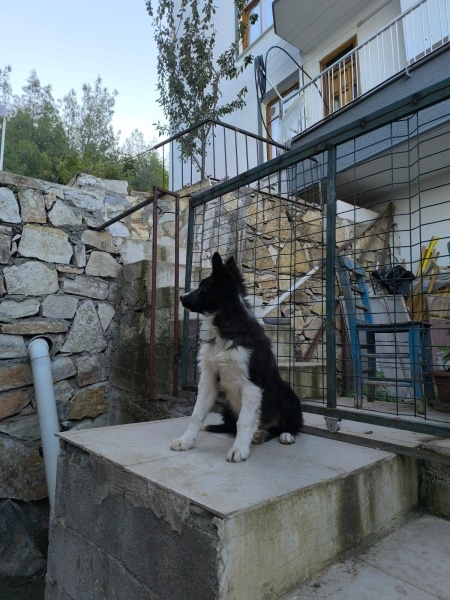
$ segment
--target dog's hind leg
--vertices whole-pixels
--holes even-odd
[[[283,382],[282,416],[283,418],[283,430],[280,434],[279,439],[280,443],[288,445],[295,443],[295,437],[302,427],[303,421],[300,400],[287,382]]]
[[[269,440],[271,436],[270,432],[264,429],[257,429],[253,435],[252,440],[252,444],[257,445],[261,444]]]
[[[199,383],[198,394],[196,402],[188,428],[181,438],[177,439],[172,442],[171,449],[175,451],[188,450],[194,446],[199,433],[208,414],[213,406],[217,396],[217,378],[215,374],[209,371],[205,370],[201,375]]]
[[[249,456],[253,437],[257,429],[262,397],[262,392],[259,387],[248,381],[244,385],[242,391],[241,407],[237,424],[237,433],[235,442],[227,454],[227,462],[238,462],[245,461]]]

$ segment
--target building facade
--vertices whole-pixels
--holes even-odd
[[[275,141],[289,148],[300,147],[333,134],[383,107],[399,102],[450,76],[450,0],[371,0],[327,0],[316,5],[295,0],[258,0],[247,3],[243,17],[248,27],[237,61],[239,67],[248,55],[253,55],[253,63],[234,81],[224,81],[221,90],[223,102],[230,102],[243,86],[247,86],[246,107],[225,119],[229,124],[268,139],[252,149],[251,165],[263,163],[284,152],[269,143]],[[407,149],[412,137],[435,139],[431,132],[446,127],[448,107],[446,102],[430,109],[393,136],[388,130],[378,130],[356,150],[343,146],[338,157],[338,197],[344,201],[350,187],[355,190],[355,180],[363,181],[366,189],[370,173],[380,172],[379,177],[372,175],[371,191],[361,188],[357,201],[358,207],[374,208],[395,199],[399,232],[405,232],[398,244],[409,248],[409,256],[399,255],[414,266],[420,256],[420,247],[433,236],[439,236],[438,248],[442,255],[448,255],[445,232],[446,224],[437,222],[432,208],[450,194],[450,180],[446,167],[448,163],[448,137],[442,134],[433,143],[433,169],[424,158],[405,157],[400,145]],[[231,0],[218,5],[216,14],[217,32],[216,53],[223,52],[237,35],[237,13]],[[229,177],[229,173],[221,172],[219,157],[228,151],[225,144],[209,153],[207,164],[214,160],[215,178]],[[415,212],[414,197],[420,204],[421,223],[420,240],[411,239],[411,215]],[[420,199],[411,187],[418,174],[429,171],[434,182],[421,187]],[[387,155],[396,147],[397,151],[388,186],[381,185],[386,178]],[[288,188],[305,188],[305,181],[299,174],[290,173]],[[327,166],[315,163],[316,174],[308,174],[319,185]],[[242,147],[228,149],[229,156],[249,151]],[[250,24],[253,13],[258,15],[257,22]],[[436,153],[436,144],[441,146],[442,152]],[[408,174],[401,172],[410,167]]]

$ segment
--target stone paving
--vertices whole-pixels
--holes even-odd
[[[413,519],[404,526],[386,537],[364,552],[353,552],[353,556],[336,563],[283,598],[285,600],[401,600],[406,598],[412,600],[450,600],[450,592],[448,574],[450,563],[450,522],[435,516],[424,514]]]

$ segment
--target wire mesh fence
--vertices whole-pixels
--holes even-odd
[[[445,357],[450,344],[450,263],[449,258],[450,204],[450,105],[444,101],[409,115],[396,118],[366,134],[347,138],[329,150],[311,153],[295,162],[292,151],[283,163],[271,164],[257,177],[247,177],[246,186],[239,181],[221,185],[191,203],[187,289],[194,289],[210,271],[210,258],[216,250],[223,256],[234,256],[244,275],[249,303],[270,337],[282,377],[291,383],[306,409],[315,412],[325,409],[376,414],[386,425],[401,419],[442,424],[450,423],[450,405],[438,388],[439,377],[446,378]],[[185,329],[184,382],[188,387],[196,385],[195,355],[201,333],[197,318],[191,315]]]

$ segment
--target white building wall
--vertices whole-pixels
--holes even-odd
[[[272,26],[238,57],[238,65],[242,64],[244,58],[250,54],[254,56],[261,55],[265,57],[268,50],[267,71],[267,100],[275,98],[274,93],[270,94],[271,84],[278,86],[296,73],[301,86],[320,74],[320,64],[323,59],[355,35],[359,44],[366,41],[399,15],[401,11],[400,0],[394,0],[384,7],[384,0],[373,0],[366,3],[361,11],[353,13],[351,21],[338,30],[331,30],[329,36],[305,55],[276,35]],[[234,99],[242,87],[247,86],[246,103],[244,109],[226,117],[224,121],[240,128],[267,137],[261,119],[261,112],[265,119],[265,105],[259,106],[254,74],[254,68],[252,64],[235,81],[224,81],[221,90],[223,103],[229,102]],[[227,48],[236,35],[236,16],[233,0],[226,0],[219,5],[216,16],[217,35],[216,50],[218,54]],[[367,59],[371,64],[370,68],[366,65],[360,65],[359,74],[362,94],[371,84],[372,74],[384,68],[386,79],[393,74],[389,71],[388,47],[391,42],[390,34],[383,42],[385,46],[386,66],[379,65],[379,59],[374,52],[368,54]],[[303,113],[308,123],[312,118],[312,111],[319,110],[322,117],[320,97],[316,88],[312,88],[303,105]],[[301,65],[309,77],[301,73],[294,62],[281,50],[277,48],[269,50],[272,46],[278,46],[284,49]],[[267,159],[266,148],[262,144],[263,154],[258,156],[258,163]],[[401,61],[405,61],[402,41],[401,46]],[[252,167],[256,162],[256,157],[251,158]],[[300,105],[296,110],[302,110]]]
[[[256,134],[261,134],[261,129],[253,65],[251,65],[234,81],[224,81],[221,89],[222,97],[224,103],[232,101],[240,89],[246,85],[248,91],[246,95],[246,107],[241,111],[237,111],[224,119],[228,123]],[[233,0],[224,0],[217,11],[216,22],[221,24],[218,28],[216,49],[218,53],[226,49],[235,38],[236,32],[236,16]],[[299,63],[300,55],[298,50],[283,40],[275,34],[272,25],[258,39],[239,55],[237,65],[241,66],[245,57],[261,55],[265,56],[267,51],[273,46],[281,46]],[[282,50],[272,49],[268,57],[268,77],[276,85],[298,71],[297,67]]]
[[[349,21],[341,28],[332,32],[332,34],[306,54],[302,55],[304,68],[309,75],[313,78],[320,74],[320,64],[322,60],[353,37],[357,35],[357,41],[358,45],[365,42],[383,28],[383,27],[400,14],[400,0],[393,0],[393,1],[370,17],[366,18],[381,4],[379,1],[368,2],[362,11],[354,13]],[[376,57],[372,55],[371,59],[375,61]]]
[[[428,189],[424,189],[408,198],[407,190],[403,193],[398,194],[404,198],[394,201],[395,219],[398,241],[397,256],[400,262],[404,258],[409,269],[416,274],[422,246],[428,247],[432,236],[440,236],[436,246],[436,251],[440,252],[439,264],[441,268],[448,267],[449,263],[447,244],[449,239],[449,223],[448,218],[450,190],[448,171],[444,171],[439,175],[434,175],[432,181],[428,180],[426,184]]]

